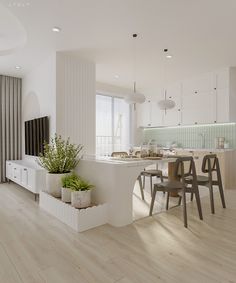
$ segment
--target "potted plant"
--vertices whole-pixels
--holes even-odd
[[[78,176],[74,173],[72,174],[67,175],[63,177],[62,178],[62,183],[61,194],[61,198],[63,202],[70,203],[71,201],[71,190],[72,182],[78,178]]]
[[[71,203],[73,207],[78,208],[85,208],[90,206],[91,204],[91,188],[95,187],[88,182],[84,180],[77,176],[77,178],[75,178],[71,181],[70,185],[71,193]]]
[[[55,134],[54,138],[51,138],[51,144],[45,144],[43,154],[40,155],[38,161],[41,166],[47,170],[46,179],[46,191],[50,194],[55,197],[61,197],[61,178],[69,173],[76,167],[79,162],[81,158],[80,154],[83,148],[83,145],[77,145],[71,144],[69,137],[66,141],[56,134]]]

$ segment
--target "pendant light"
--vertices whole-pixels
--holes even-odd
[[[167,99],[167,90],[165,90],[165,98],[162,100],[158,101],[158,105],[160,110],[164,110],[166,114],[166,110],[173,109],[175,106],[176,105],[174,101],[169,99]],[[164,49],[165,54],[166,53],[168,52],[168,49]],[[166,58],[172,58],[168,56],[168,53],[166,56]]]
[[[133,92],[127,95],[124,99],[128,104],[144,103],[145,101],[146,100],[144,95],[138,92],[137,93],[136,86],[136,49],[134,48],[134,65],[134,77]],[[134,43],[137,36],[137,34],[133,34],[132,36],[134,40]]]

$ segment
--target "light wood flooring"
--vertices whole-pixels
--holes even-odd
[[[200,221],[197,215],[195,202],[188,204],[189,229],[184,228],[182,220],[182,208],[178,207],[162,213],[136,221],[131,225],[121,228],[116,228],[106,225],[78,234],[41,210],[30,193],[13,184],[2,184],[0,190],[0,283],[92,283],[165,283],[231,283],[236,282],[236,191],[226,191],[227,209],[221,208],[218,195],[216,195],[216,214],[211,216],[208,197],[202,198],[204,221]]]

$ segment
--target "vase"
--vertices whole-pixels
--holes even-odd
[[[62,187],[61,190],[61,200],[66,203],[70,203],[71,201],[71,190],[68,188],[66,188]]]
[[[46,192],[51,195],[57,198],[60,198],[61,196],[61,191],[62,183],[61,179],[67,175],[69,173],[61,173],[57,174],[53,173],[47,173],[46,176]]]
[[[85,208],[90,206],[91,202],[91,190],[87,190],[85,191],[72,191],[71,196],[71,205],[76,208]]]

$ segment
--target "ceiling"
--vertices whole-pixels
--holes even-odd
[[[134,78],[133,71],[133,50],[132,33],[139,33],[136,42],[137,57],[136,64],[136,76],[139,90],[148,95],[152,95],[165,84],[177,81],[222,67],[236,65],[236,35],[235,31],[236,21],[235,13],[236,9],[236,0],[230,0],[108,0],[22,0],[16,1],[0,0],[0,73],[17,76],[23,76],[38,65],[55,51],[70,50],[95,61],[97,65],[97,81],[131,89]],[[173,57],[168,60],[163,53],[163,48],[168,48]],[[52,26],[60,26],[63,32],[57,33],[52,33]],[[30,2],[30,5],[10,6],[13,2],[18,3]],[[19,65],[23,68],[17,71],[14,66]],[[116,74],[120,78],[115,78]]]

